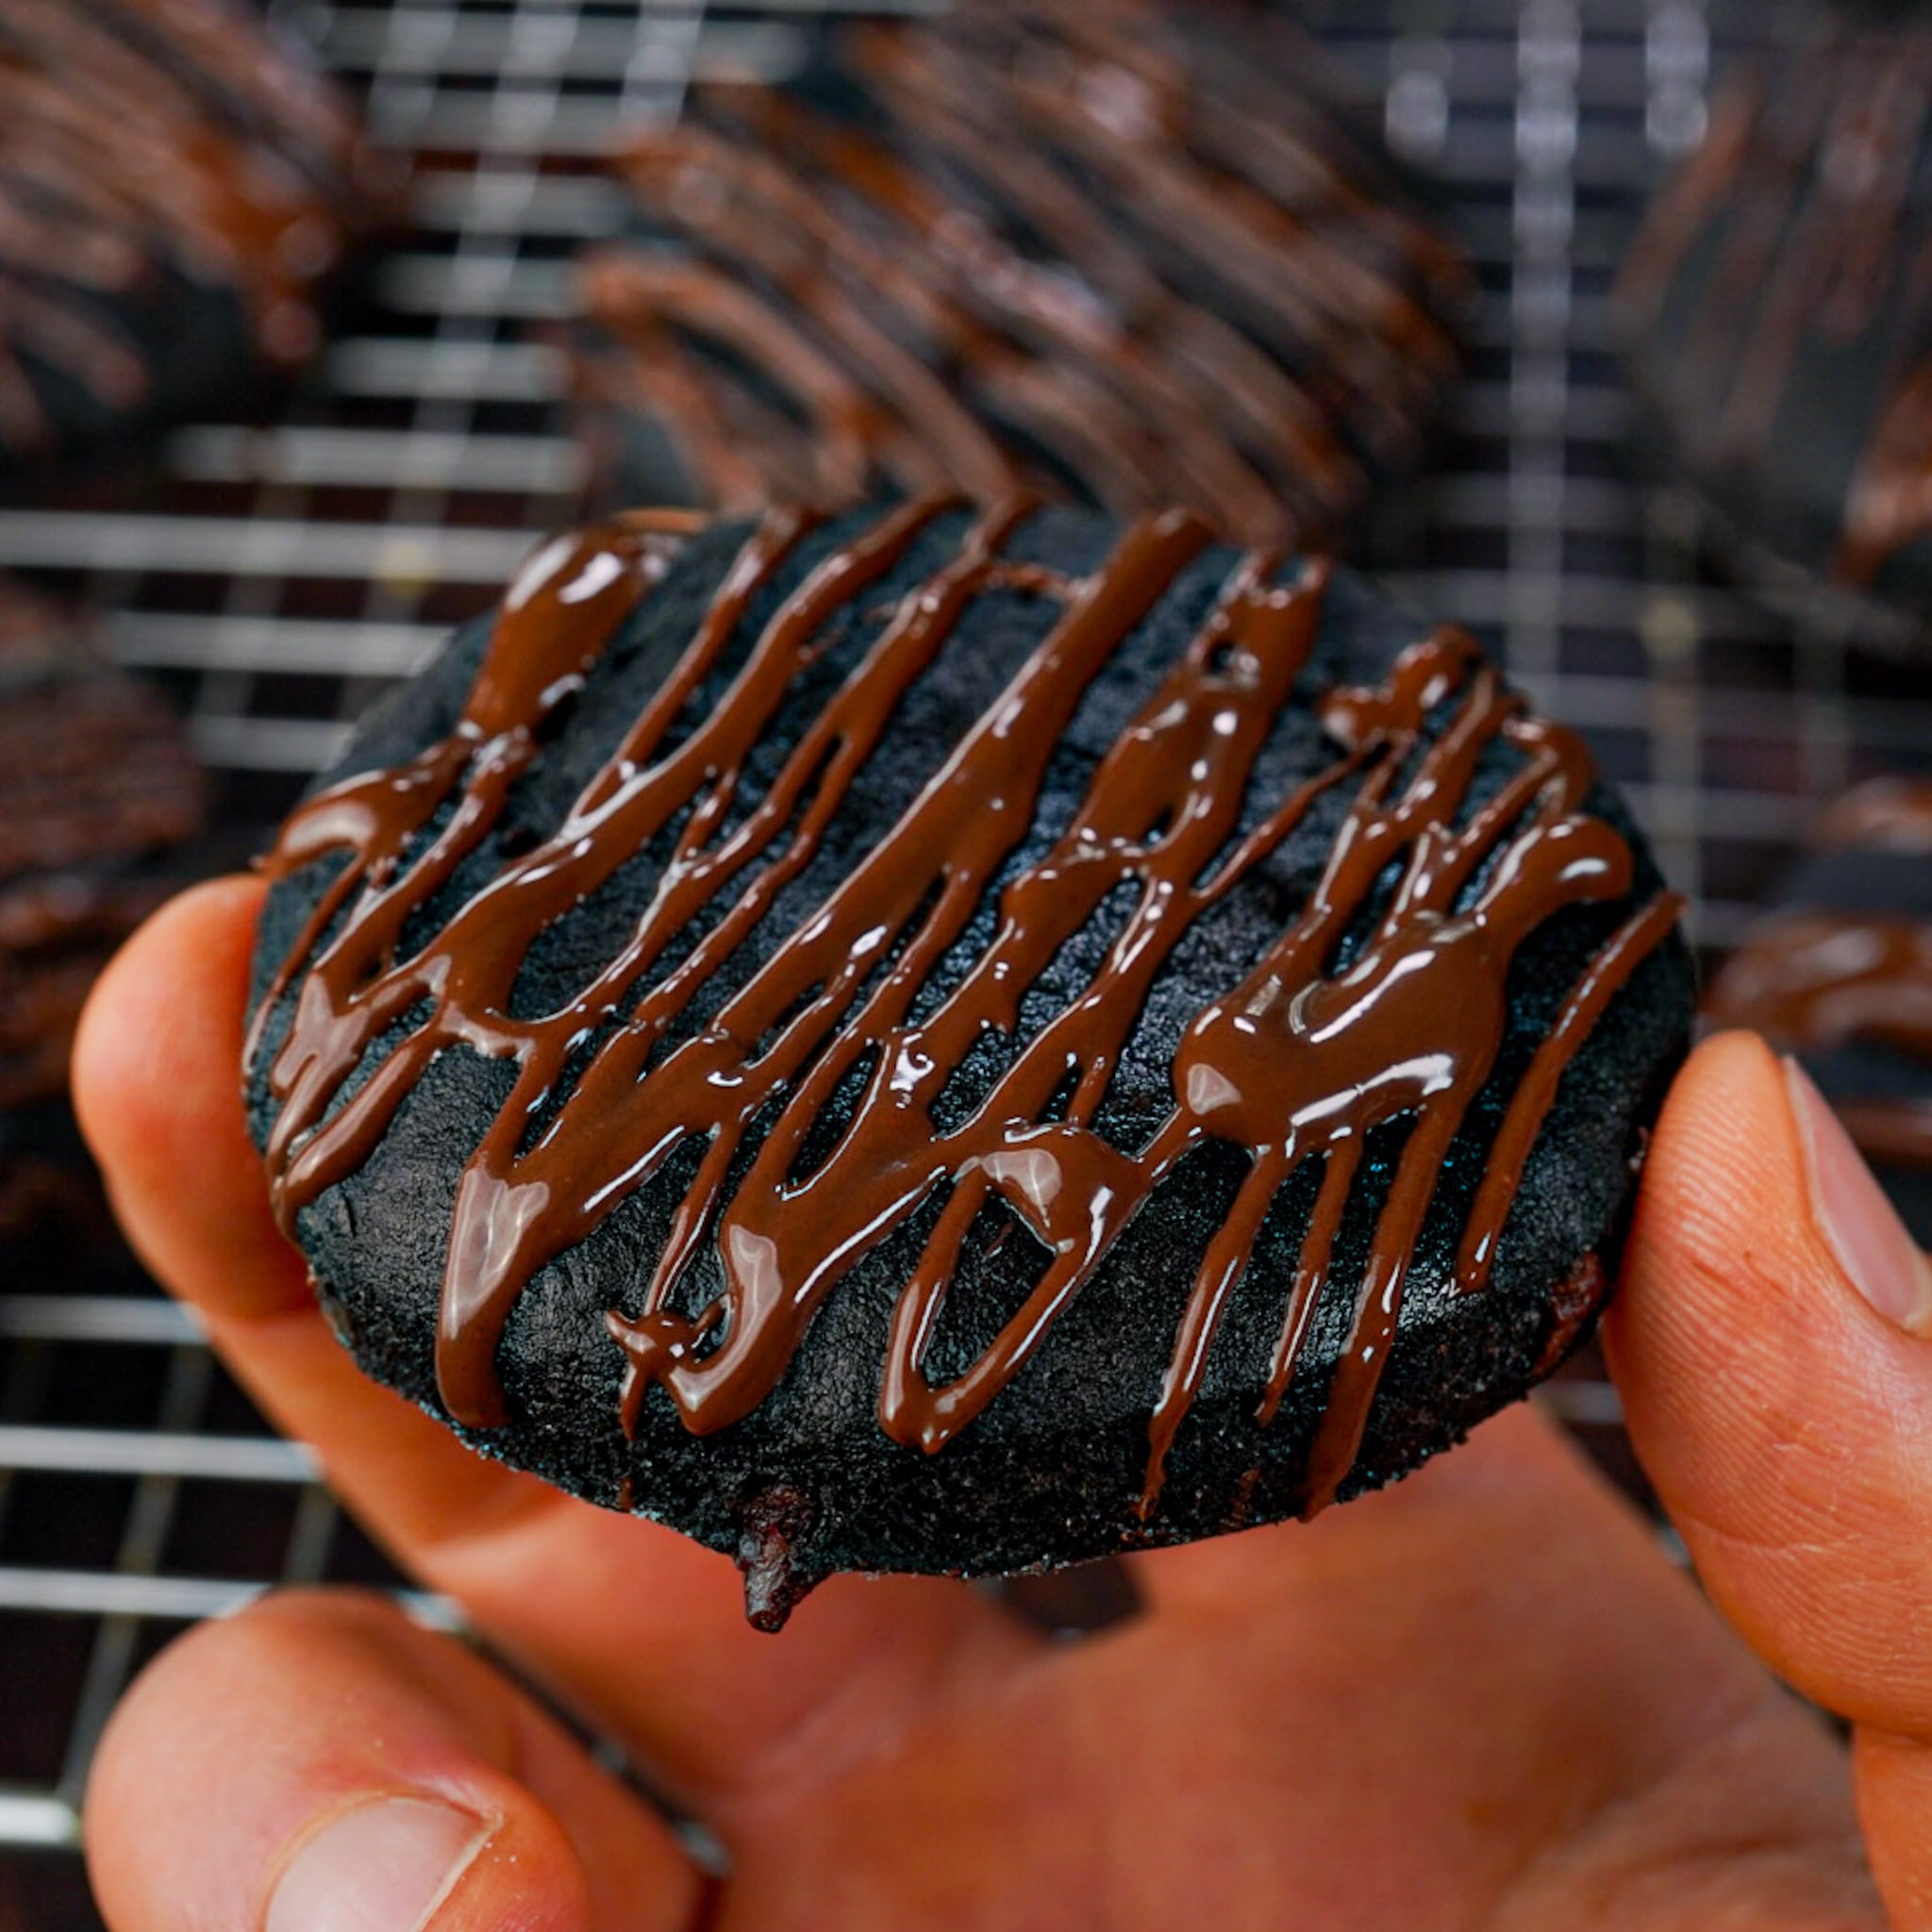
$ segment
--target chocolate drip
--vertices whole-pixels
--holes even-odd
[[[1932,1066],[1932,924],[1893,914],[1816,908],[1775,915],[1757,925],[1717,975],[1706,998],[1706,1013],[1721,1024],[1754,1028],[1785,1052],[1824,1052],[1859,1042],[1893,1049]],[[1932,781],[1877,780],[1850,793],[1826,816],[1821,841],[1830,850],[1932,851]],[[1915,1100],[1854,1094],[1839,1109],[1858,1144],[1875,1159],[1932,1166],[1932,1095]]]
[[[320,337],[312,291],[341,253],[346,224],[365,218],[375,175],[351,128],[320,83],[299,73],[242,14],[210,0],[0,0],[0,439],[21,445],[41,440],[48,429],[23,357],[58,368],[103,402],[126,408],[142,400],[148,378],[138,349],[88,297],[135,291],[158,259],[192,280],[234,290],[262,355],[281,364],[302,360]]]
[[[1877,412],[1848,488],[1830,573],[1848,585],[1870,586],[1894,553],[1932,532],[1932,364],[1921,359],[1932,275],[1918,183],[1932,105],[1932,37],[1917,29],[1887,31],[1834,26],[1771,75],[1752,74],[1719,96],[1704,144],[1661,191],[1624,269],[1619,292],[1643,325],[1655,328],[1694,254],[1719,237],[1694,308],[1653,352],[1659,368],[1674,359],[1678,377],[1664,381],[1665,399],[1682,418],[1685,443],[1718,469],[1763,459],[1804,354],[1837,354],[1870,336],[1873,357],[1885,360]]]
[[[270,864],[280,875],[333,852],[347,857],[259,1009],[290,1014],[269,1077],[280,1108],[267,1157],[284,1224],[365,1159],[430,1058],[457,1043],[513,1064],[516,1084],[463,1174],[451,1224],[438,1347],[440,1391],[455,1418],[482,1428],[507,1420],[493,1358],[508,1312],[525,1285],[690,1141],[700,1158],[638,1310],[608,1318],[626,1358],[625,1426],[656,1390],[699,1435],[747,1416],[785,1375],[815,1312],[854,1261],[944,1196],[892,1312],[877,1414],[892,1440],[937,1452],[1024,1368],[1137,1212],[1191,1150],[1216,1139],[1247,1150],[1248,1175],[1197,1276],[1151,1424],[1145,1515],[1270,1202],[1303,1160],[1324,1163],[1319,1200],[1259,1412],[1271,1416],[1294,1375],[1368,1134],[1409,1123],[1310,1463],[1305,1507],[1326,1503],[1353,1464],[1443,1156],[1498,1064],[1511,958],[1563,908],[1624,900],[1635,888],[1632,852],[1611,824],[1582,811],[1593,769],[1574,734],[1531,717],[1467,639],[1443,633],[1410,647],[1379,689],[1332,689],[1319,702],[1334,761],[1243,831],[1254,764],[1311,657],[1326,575],[1261,551],[1232,561],[1213,608],[1103,760],[1063,832],[1000,888],[993,937],[930,1011],[915,1004],[1033,825],[1047,768],[1090,683],[1210,541],[1205,524],[1179,512],[1140,520],[1084,577],[1006,556],[1031,506],[1020,499],[976,513],[952,554],[899,603],[738,824],[725,826],[751,758],[837,620],[933,528],[942,505],[890,509],[817,564],[766,622],[719,703],[675,743],[666,733],[810,520],[773,511],[749,534],[677,668],[546,840],[513,858],[409,952],[402,935],[491,830],[546,722],[679,545],[688,525],[633,517],[544,550],[514,586],[457,728],[404,767],[344,780],[298,810]],[[675,1023],[814,857],[826,825],[974,600],[997,591],[1052,600],[1058,621],[871,852],[698,1030],[674,1041]],[[1306,904],[1242,982],[1194,1016],[1173,1060],[1173,1108],[1138,1149],[1113,1145],[1093,1124],[1152,987],[1181,939],[1332,793],[1349,797],[1332,854]],[[1677,912],[1668,895],[1638,910],[1593,958],[1518,1084],[1462,1241],[1460,1281],[1480,1291],[1562,1067]],[[514,1019],[509,991],[538,934],[673,826],[676,847],[623,949],[564,1009]],[[1001,1208],[1044,1250],[1045,1272],[971,1366],[936,1385],[924,1363],[975,1218]],[[1023,1041],[1020,1003],[1064,947],[1124,888],[1134,904],[1086,989]],[[934,1108],[970,1051],[991,1032],[1013,1046],[1005,1069],[963,1120],[942,1129]],[[854,1082],[860,1093],[835,1144],[800,1178],[808,1139]],[[712,1304],[686,1313],[676,1292],[707,1252],[724,1271]],[[1503,748],[1511,769],[1489,796],[1474,792],[1479,765]],[[371,1048],[407,1014],[412,1029],[368,1070]],[[568,1059],[596,1042],[559,1102]]]
[[[715,86],[700,91],[695,116],[635,141],[620,166],[661,241],[598,252],[579,280],[585,310],[618,354],[586,348],[579,375],[597,400],[647,412],[669,430],[699,496],[728,508],[950,488],[992,502],[1020,483],[1075,488],[1124,515],[1184,502],[1246,543],[1293,542],[1332,526],[1361,494],[1366,451],[1407,451],[1456,354],[1439,309],[1462,275],[1452,250],[1364,189],[1297,97],[1225,58],[1208,84],[1208,30],[1182,41],[1165,9],[1127,6],[1133,31],[1099,29],[1079,8],[1038,5],[921,23],[917,32],[850,30],[840,45],[876,119],[841,120],[776,89]],[[1229,291],[1225,302],[1199,298],[1204,279]]]

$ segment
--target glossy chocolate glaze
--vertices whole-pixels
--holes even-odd
[[[1924,171],[1932,110],[1932,35],[1913,25],[1888,30],[1835,25],[1770,73],[1748,74],[1716,97],[1705,143],[1662,188],[1622,274],[1620,293],[1641,325],[1654,327],[1693,255],[1716,247],[1696,308],[1651,349],[1661,393],[1698,465],[1716,469],[1762,463],[1779,426],[1802,358],[1863,359],[1866,373],[1844,375],[1845,409],[1874,411],[1863,447],[1847,479],[1835,551],[1818,561],[1845,585],[1869,588],[1896,553],[1932,534],[1932,362],[1922,359],[1932,317],[1932,257],[1925,225]],[[1864,381],[1876,382],[1874,400],[1860,399]]]
[[[723,700],[675,739],[670,728],[811,517],[770,511],[747,538],[678,664],[555,830],[425,928],[420,916],[490,833],[552,717],[691,532],[689,519],[634,515],[545,547],[512,587],[460,718],[409,764],[345,779],[299,808],[268,864],[277,877],[332,857],[340,867],[260,1004],[251,1055],[266,1054],[266,1015],[289,1015],[268,1075],[278,1109],[266,1155],[283,1224],[365,1161],[435,1054],[458,1043],[514,1067],[515,1084],[462,1176],[448,1241],[436,1366],[449,1413],[480,1429],[508,1420],[494,1358],[509,1310],[535,1273],[586,1236],[686,1142],[704,1150],[638,1313],[608,1319],[626,1359],[625,1424],[657,1391],[699,1435],[746,1417],[783,1377],[815,1312],[847,1268],[943,1191],[944,1205],[895,1303],[877,1406],[889,1437],[938,1452],[1018,1374],[1157,1186],[1208,1139],[1246,1149],[1249,1173],[1196,1280],[1151,1423],[1143,1518],[1269,1203],[1304,1159],[1323,1161],[1323,1184],[1259,1411],[1271,1415],[1293,1372],[1367,1134],[1410,1120],[1315,1450],[1303,1507],[1325,1504],[1355,1459],[1443,1156],[1497,1062],[1515,951],[1560,910],[1630,895],[1634,855],[1613,825],[1581,809],[1594,772],[1575,734],[1530,716],[1468,639],[1443,632],[1411,647],[1378,689],[1333,688],[1319,702],[1333,762],[1240,835],[1248,775],[1310,654],[1325,594],[1324,570],[1251,552],[1091,779],[1077,812],[1042,857],[1004,880],[992,941],[930,1011],[915,1002],[1031,826],[1046,769],[1089,684],[1211,538],[1203,521],[1174,511],[1132,524],[1091,575],[1074,575],[1005,554],[1033,507],[1023,497],[977,512],[951,555],[902,601],[735,828],[722,830],[751,758],[828,631],[942,514],[931,501],[889,509],[818,564],[765,624]],[[675,1022],[815,854],[819,835],[973,599],[996,592],[1049,600],[1057,621],[872,851],[698,1030],[659,1050]],[[1319,883],[1241,982],[1193,1015],[1173,1061],[1171,1111],[1137,1150],[1103,1139],[1092,1123],[1158,973],[1196,920],[1266,859],[1328,793],[1350,800]],[[1460,1242],[1460,1284],[1479,1292],[1561,1071],[1622,985],[1673,927],[1678,902],[1665,894],[1636,910],[1583,970],[1515,1088]],[[563,1010],[512,1018],[510,990],[538,935],[669,827],[676,847],[625,946]],[[989,1203],[1010,1211],[1048,1257],[1024,1304],[964,1373],[935,1386],[922,1366],[972,1224]],[[934,1105],[989,1029],[1018,1041],[1022,999],[1070,938],[1123,887],[1135,906],[1088,988],[1030,1035],[968,1117],[942,1130]],[[724,1291],[695,1315],[676,1306],[676,1288],[703,1252],[722,1261]],[[836,1144],[800,1173],[831,1097],[856,1080],[862,1091]],[[1512,750],[1512,773],[1485,796],[1471,791],[1486,752]]]
[[[1932,1167],[1932,924],[1891,912],[1818,908],[1775,914],[1755,927],[1719,973],[1707,994],[1706,1013],[1719,1024],[1757,1029],[1781,1050],[1803,1054],[1864,1042],[1895,1050],[1927,1066],[1926,1092],[1917,1100],[1853,1094],[1837,1102],[1849,1131],[1872,1158]],[[1932,781],[1885,779],[1858,789],[1840,801],[1824,820],[1820,841],[1828,852],[1857,850],[1932,855]]]
[[[50,427],[23,358],[57,368],[106,404],[130,408],[143,399],[149,376],[137,346],[89,296],[132,295],[158,260],[193,281],[234,291],[259,352],[273,363],[299,362],[320,339],[314,290],[341,257],[347,225],[361,218],[376,177],[350,125],[319,82],[294,66],[242,10],[207,0],[0,0],[0,441],[23,447],[43,439]]]
[[[578,366],[591,396],[652,417],[669,431],[697,497],[728,508],[950,488],[990,502],[1020,483],[1074,489],[1123,515],[1185,503],[1243,543],[1293,543],[1333,527],[1362,493],[1367,452],[1408,452],[1457,355],[1441,314],[1464,274],[1451,247],[1377,195],[1292,89],[1208,52],[1206,32],[1127,0],[1124,22],[1103,26],[1083,8],[1036,3],[1005,11],[973,8],[909,31],[851,29],[840,46],[867,114],[849,119],[774,88],[712,85],[679,125],[638,137],[620,162],[641,208],[676,245],[621,245],[591,256],[579,281],[585,310],[614,355],[589,350]]]

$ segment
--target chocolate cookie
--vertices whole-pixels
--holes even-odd
[[[833,1569],[1013,1573],[1312,1511],[1407,1473],[1558,1362],[1606,1294],[1649,1121],[1687,1040],[1693,992],[1674,900],[1574,733],[1533,716],[1467,637],[1428,626],[1339,569],[1222,546],[1187,513],[1114,521],[1019,500],[983,510],[930,504],[746,522],[641,512],[541,548],[503,602],[386,706],[282,832],[258,944],[246,1092],[281,1219],[309,1257],[325,1307],[358,1361],[490,1454],[738,1555],[761,1621]]]
[[[1715,1023],[1757,1029],[1779,1050],[1798,1055],[1834,1104],[1923,1243],[1932,1243],[1932,777],[1874,780],[1846,795],[1823,819],[1810,855],[1789,882],[1780,909],[1769,914],[1747,935],[1707,990],[1706,1012]]]
[[[1636,332],[1634,371],[1656,446],[1740,575],[1802,616],[1883,643],[1923,649],[1932,630],[1932,25],[1920,19],[1887,26],[1828,20],[1775,58],[1740,75],[1715,98],[1704,145],[1662,188],[1622,275],[1621,294]]]
[[[352,238],[375,219],[387,191],[345,112],[320,76],[268,33],[251,8],[221,0],[0,0],[0,483],[51,458],[98,449],[230,396],[240,369],[297,367],[319,346],[318,291],[342,260]]]
[[[1457,358],[1450,320],[1470,291],[1457,250],[1417,213],[1390,169],[1317,90],[1318,56],[1286,26],[1224,9],[1156,6],[1151,0],[1025,0],[1021,6],[965,5],[930,20],[850,27],[794,86],[700,86],[677,125],[639,136],[620,161],[637,218],[631,238],[591,254],[578,279],[585,325],[574,338],[588,435],[621,500],[731,508],[954,489],[988,501],[1024,482],[1129,513],[1178,503],[1197,508],[1241,542],[1331,541],[1359,508],[1374,474],[1413,459]]]
[[[170,890],[158,860],[199,830],[205,805],[203,778],[180,724],[159,694],[109,668],[90,650],[75,623],[15,587],[0,581],[0,1110],[64,1094],[73,1033],[92,980],[121,941]]]

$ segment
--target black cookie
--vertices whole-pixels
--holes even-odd
[[[319,292],[391,192],[325,80],[268,33],[251,9],[221,0],[0,0],[0,485],[53,458],[103,449],[233,395],[239,370],[295,368],[320,344]]]
[[[1591,1320],[1614,1263],[1647,1125],[1688,1037],[1693,989],[1673,897],[1574,733],[1531,717],[1466,638],[1428,627],[1339,570],[1223,547],[1177,512],[1134,524],[1021,502],[981,512],[928,505],[739,524],[645,512],[539,551],[504,606],[366,722],[355,749],[284,828],[258,947],[247,1094],[280,1208],[358,1360],[491,1454],[738,1555],[761,1619],[832,1569],[1014,1573],[1307,1512],[1404,1474],[1556,1365]]]
[[[1418,214],[1392,169],[1320,92],[1319,56],[1288,27],[1224,10],[1124,1],[1032,0],[1013,8],[969,4],[932,20],[846,28],[793,86],[701,86],[677,125],[638,138],[619,167],[635,207],[634,234],[590,256],[578,281],[586,324],[574,337],[587,436],[618,500],[754,509],[772,501],[835,503],[948,488],[991,501],[1021,482],[1130,514],[1180,502],[1199,508],[1241,542],[1331,541],[1354,517],[1374,475],[1412,461],[1457,358],[1450,322],[1471,290],[1457,249]]]
[[[64,1094],[72,1037],[92,980],[132,928],[166,897],[171,887],[161,861],[194,837],[204,822],[205,782],[182,724],[158,692],[113,670],[92,652],[78,624],[10,584],[0,580],[0,1110]]]
[[[1623,272],[1620,292],[1635,332],[1634,367],[1649,436],[1741,575],[1802,618],[1896,647],[1924,648],[1932,614],[1932,25],[1844,23],[1828,17],[1773,59],[1746,70],[1714,98],[1706,142],[1661,189]]]
[[[1779,1050],[1797,1054],[1838,1109],[1921,1241],[1932,1244],[1932,776],[1874,780],[1847,794],[1824,816],[1808,855],[1781,893],[1779,906],[1750,931],[1707,990],[1706,1015],[1718,1024],[1757,1029]]]

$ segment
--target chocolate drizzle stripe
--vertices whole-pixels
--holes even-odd
[[[879,1424],[893,1440],[933,1453],[972,1422],[1036,1355],[1141,1207],[1191,1150],[1216,1139],[1247,1149],[1249,1172],[1199,1267],[1151,1424],[1142,1514],[1156,1508],[1166,1456],[1200,1389],[1221,1319],[1280,1185],[1309,1157],[1327,1164],[1261,1410],[1266,1419],[1293,1379],[1367,1134],[1408,1124],[1311,1457],[1304,1507],[1324,1504],[1353,1464],[1443,1158],[1492,1074],[1508,1022],[1505,984],[1515,951],[1557,910],[1628,897],[1635,861],[1616,829],[1581,810],[1594,773],[1575,735],[1532,718],[1466,639],[1442,633],[1410,647],[1378,689],[1330,689],[1318,702],[1335,758],[1242,831],[1254,764],[1311,660],[1326,575],[1262,551],[1228,560],[1214,606],[1102,760],[1064,831],[999,889],[991,941],[923,1018],[914,1005],[1034,824],[1047,768],[1092,679],[1209,546],[1206,525],[1182,513],[1143,518],[1084,576],[1006,557],[1032,505],[1017,498],[967,517],[952,549],[893,609],[734,824],[745,768],[839,615],[932,532],[948,507],[925,502],[885,512],[818,561],[763,625],[722,696],[680,741],[666,735],[810,520],[774,512],[748,536],[676,670],[547,840],[511,859],[408,954],[402,934],[490,834],[549,720],[676,553],[689,526],[635,518],[549,546],[512,589],[457,729],[401,768],[345,780],[299,810],[270,864],[281,875],[334,852],[348,856],[261,1007],[290,1016],[268,1073],[279,1108],[267,1156],[284,1224],[367,1158],[431,1058],[454,1044],[515,1064],[515,1086],[463,1173],[451,1224],[437,1353],[441,1397],[458,1422],[491,1428],[508,1417],[493,1357],[517,1296],[688,1142],[699,1158],[640,1306],[608,1318],[625,1357],[625,1425],[661,1398],[699,1435],[751,1414],[785,1375],[818,1308],[855,1261],[945,1195],[894,1306],[880,1380]],[[769,916],[974,600],[996,591],[1057,606],[1052,626],[874,847],[699,1027],[673,1033],[702,987]],[[1150,991],[1181,938],[1334,792],[1348,794],[1338,838],[1309,899],[1240,984],[1195,1014],[1174,1056],[1172,1109],[1138,1149],[1113,1145],[1093,1124]],[[1496,1145],[1508,1177],[1481,1191],[1464,1238],[1470,1288],[1481,1286],[1555,1086],[1593,1022],[1675,920],[1668,897],[1629,918],[1582,974],[1524,1080]],[[619,955],[558,1012],[511,1019],[509,991],[537,936],[675,825],[675,851]],[[964,1371],[936,1385],[924,1363],[977,1223],[988,1212],[1038,1244],[1043,1270],[1017,1310]],[[1123,887],[1133,900],[1086,988],[1023,1039],[1022,999]],[[933,1110],[961,1063],[990,1033],[1010,1049],[985,1096],[943,1130]],[[830,1150],[799,1165],[836,1092],[858,1092]],[[678,1297],[702,1256],[716,1256],[722,1286],[693,1313]],[[716,920],[675,965],[666,949],[708,907]],[[1478,803],[1472,787],[1495,750],[1508,774]],[[428,1016],[365,1067],[388,1028],[426,1008]],[[1337,951],[1371,923],[1345,966]]]
[[[963,12],[908,33],[857,26],[840,36],[840,57],[865,95],[862,114],[781,89],[717,83],[698,90],[688,116],[633,141],[618,163],[652,232],[593,254],[578,285],[593,330],[576,365],[581,387],[597,400],[646,406],[680,451],[687,488],[732,507],[804,491],[822,502],[944,486],[988,501],[1029,480],[1077,489],[1122,514],[1185,501],[1242,542],[1289,542],[1345,513],[1360,494],[1370,451],[1410,453],[1456,348],[1438,308],[1463,279],[1455,253],[1351,175],[1347,140],[1296,92],[1218,46],[1220,32],[1140,7],[1100,30],[1079,7],[1031,5],[1004,15]]]
[[[674,342],[674,329],[714,340],[751,362],[802,404],[808,422],[797,429],[766,419],[767,435],[798,447],[795,481],[816,500],[834,502],[864,494],[874,460],[914,491],[939,489],[948,480],[985,498],[1011,491],[1020,481],[1012,465],[939,376],[897,345],[858,308],[825,294],[821,314],[837,354],[829,354],[753,289],[707,265],[612,250],[587,262],[581,280],[587,308],[633,352],[625,371],[644,400],[665,415],[714,480],[713,493],[723,508],[753,508],[765,494],[759,464],[736,452],[737,436],[754,404],[724,373],[682,353]],[[862,368],[882,394],[876,397],[852,371]]]
[[[1666,891],[1635,914],[1604,946],[1564,1005],[1549,1035],[1541,1043],[1521,1080],[1494,1141],[1458,1255],[1457,1279],[1465,1291],[1484,1287],[1493,1263],[1495,1243],[1565,1067],[1634,971],[1653,952],[1679,918],[1686,903],[1680,894]]]
[[[1128,213],[1165,244],[1184,251],[1197,266],[1221,278],[1254,315],[1269,317],[1286,348],[1308,345],[1336,360],[1370,409],[1393,408],[1377,394],[1398,394],[1423,378],[1416,350],[1446,351],[1441,325],[1406,291],[1377,278],[1348,254],[1340,235],[1312,227],[1241,175],[1208,166],[1177,138],[1197,109],[1177,72],[1154,80],[1143,102],[1125,108],[1105,85],[1086,86],[1024,59],[1016,62],[1002,101],[1008,141],[1015,119],[1034,146],[1065,148],[1106,178]],[[984,69],[930,37],[887,33],[870,37],[865,71],[874,85],[897,97],[901,115],[910,125],[935,97],[995,127]]]

